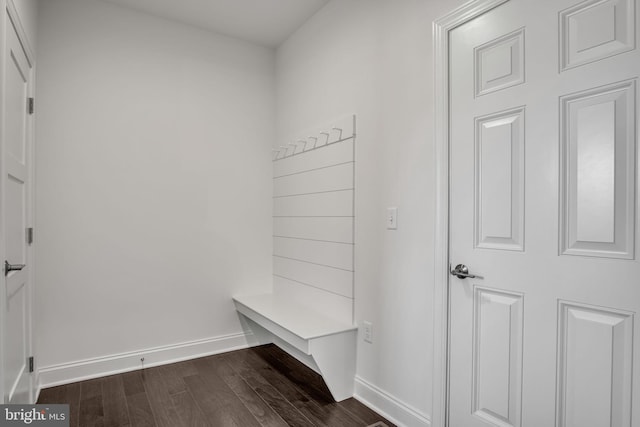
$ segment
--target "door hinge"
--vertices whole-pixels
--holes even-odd
[[[29,245],[33,244],[34,238],[34,231],[33,227],[30,227],[26,229],[26,240]]]
[[[33,97],[29,97],[28,100],[28,113],[30,114],[34,114],[34,99]]]
[[[29,373],[33,373],[34,371],[34,357],[32,356],[28,358],[28,363]]]

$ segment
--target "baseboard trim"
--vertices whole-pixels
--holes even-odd
[[[111,355],[44,367],[38,369],[38,394],[40,389],[141,369],[207,356],[250,347],[260,344],[249,330],[245,332],[175,344]],[[144,366],[141,362],[140,358],[144,358]]]
[[[398,426],[415,427],[431,427],[431,421],[428,415],[422,413],[418,410],[403,402],[381,389],[370,383],[358,376],[355,377],[355,390],[354,397]]]

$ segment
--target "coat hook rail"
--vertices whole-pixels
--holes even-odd
[[[272,150],[274,154],[272,157],[273,161],[281,160],[293,156],[298,155],[350,139],[355,137],[355,114],[338,121],[337,125],[324,128],[329,130],[322,130],[305,138],[300,138],[293,142],[290,142],[286,145],[282,145]]]

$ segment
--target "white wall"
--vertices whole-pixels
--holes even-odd
[[[36,318],[41,368],[55,371],[56,365],[199,340],[222,338],[243,332],[230,297],[234,294],[267,291],[271,286],[271,216],[272,208],[271,149],[275,132],[274,51],[93,0],[48,0],[40,3],[38,28],[37,129],[37,221],[36,225],[37,285]],[[60,381],[81,371],[47,377]],[[115,368],[114,364],[104,363],[95,369]],[[238,341],[221,339],[220,347]]]
[[[229,296],[269,286],[271,270],[271,180],[270,147],[304,135],[299,131],[355,112],[358,117],[356,172],[356,319],[373,321],[374,344],[358,341],[358,394],[405,424],[426,425],[431,412],[433,233],[435,198],[431,22],[463,2],[459,0],[333,0],[278,49],[276,64],[277,104],[274,115],[273,52],[91,0],[48,0],[41,3],[38,31],[37,220],[38,296],[36,309],[42,366],[241,332]],[[399,230],[385,230],[385,208],[399,207]]]
[[[356,192],[356,278],[355,295],[356,319],[359,324],[365,320],[373,322],[373,344],[358,340],[357,394],[397,420],[410,425],[428,425],[431,412],[432,327],[435,179],[434,169],[432,21],[464,2],[460,0],[333,0],[277,50],[277,136],[279,145],[301,135],[300,130],[349,113],[357,113]],[[398,206],[398,231],[388,231],[385,226],[386,207]]]

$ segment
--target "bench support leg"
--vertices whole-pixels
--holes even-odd
[[[337,402],[353,397],[356,362],[356,343],[357,335],[356,330],[312,339],[310,342],[310,352],[315,361],[326,384]]]

